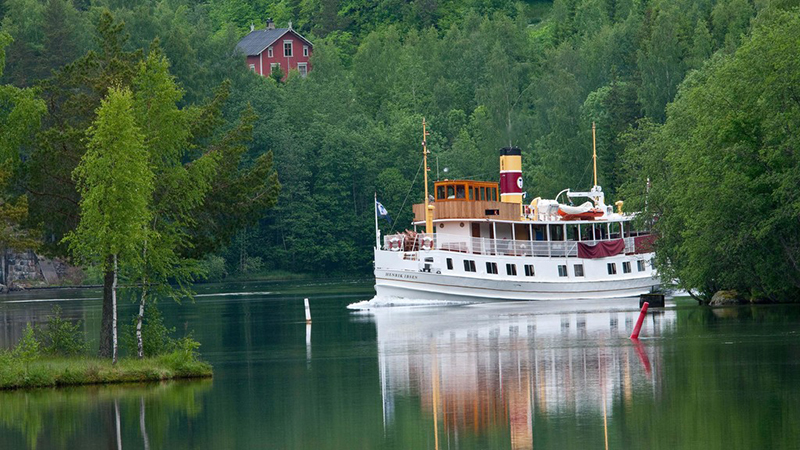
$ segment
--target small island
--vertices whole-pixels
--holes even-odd
[[[120,358],[115,362],[109,359],[90,356],[79,322],[72,322],[61,317],[61,309],[55,306],[45,325],[39,326],[28,325],[18,343],[13,349],[0,351],[0,389],[55,387],[96,384],[160,381],[171,379],[208,378],[212,376],[212,365],[200,360],[197,350],[200,344],[188,336],[178,339],[169,336],[175,330],[165,327],[157,308],[151,308],[145,319],[148,323],[148,332],[145,337],[142,358],[137,357],[135,352],[136,346],[134,327],[123,329],[123,349],[129,349],[130,356]]]

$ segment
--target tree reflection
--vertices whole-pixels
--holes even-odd
[[[148,426],[158,442],[163,442],[171,421],[184,421],[202,413],[200,398],[212,388],[212,380],[194,381],[176,381],[152,384],[103,386],[10,391],[0,393],[0,441],[13,442],[16,434],[24,439],[25,444],[29,449],[42,448],[65,449],[71,448],[122,448],[125,442],[136,440],[142,442],[145,449],[151,447]],[[151,406],[149,414],[145,416],[146,404]],[[82,443],[76,447],[73,442]]]

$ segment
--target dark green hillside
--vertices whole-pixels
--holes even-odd
[[[129,2],[115,1],[5,0],[1,28],[15,39],[7,48],[3,84],[37,88],[40,95],[58,97],[65,75],[61,68],[91,52],[107,52],[98,27],[106,9],[120,25],[122,55],[151,51],[155,38],[170,64],[169,70],[183,91],[178,106],[205,108],[209,112],[184,156],[186,161],[221,142],[237,155],[238,187],[254,182],[270,151],[281,185],[277,205],[269,210],[270,202],[243,210],[223,195],[212,196],[203,213],[185,224],[186,237],[197,245],[183,250],[187,256],[209,258],[216,276],[279,270],[320,274],[369,274],[373,241],[373,192],[377,194],[395,220],[394,230],[408,226],[412,203],[421,200],[420,147],[422,117],[430,123],[434,170],[448,168],[448,177],[498,178],[498,148],[511,144],[522,148],[527,195],[549,197],[566,187],[587,188],[591,183],[591,122],[598,123],[599,180],[612,201],[623,198],[630,206],[644,206],[642,195],[648,176],[652,181],[651,211],[663,212],[662,269],[705,291],[728,286],[776,298],[766,286],[786,282],[784,278],[766,274],[772,260],[750,263],[748,277],[734,270],[747,255],[771,254],[790,265],[779,266],[798,278],[799,247],[787,236],[800,236],[797,210],[787,205],[780,218],[756,223],[714,212],[714,204],[731,203],[733,191],[765,201],[750,205],[765,213],[795,201],[787,187],[796,163],[788,132],[799,124],[791,112],[791,89],[760,99],[742,93],[719,103],[691,93],[708,90],[720,66],[743,64],[755,71],[761,65],[796,60],[796,42],[768,43],[739,64],[757,23],[767,29],[796,20],[798,13],[790,1],[705,0],[560,0],[540,2],[424,0],[194,1],[184,0]],[[313,69],[306,79],[291,73],[285,83],[253,75],[233,49],[252,24],[261,28],[269,16],[281,27],[291,24],[314,43]],[[75,224],[74,203],[77,195],[66,172],[53,187],[62,199],[40,197],[30,165],[62,119],[50,108],[37,135],[16,149],[22,161],[7,195],[27,194],[34,222],[42,224],[48,244],[57,244],[65,224]],[[712,181],[737,172],[756,185],[745,194],[724,183],[718,192],[681,171],[702,168]],[[717,123],[693,110],[713,106],[719,118],[739,114],[742,105],[762,119],[734,124]],[[72,110],[70,139],[79,142],[96,106]],[[695,252],[689,248],[697,244],[678,236],[683,229],[704,230],[715,229],[705,242],[727,242]],[[753,173],[728,160],[722,148],[743,146],[751,144],[742,161],[764,160]],[[124,72],[92,81],[96,94],[112,83],[129,83]],[[687,209],[687,204],[710,223],[692,224],[682,213],[666,218],[668,212]],[[210,205],[249,212],[226,222]],[[730,133],[694,142],[696,127]],[[756,152],[767,147],[783,149],[770,156]],[[107,74],[122,68],[109,63]],[[689,153],[672,158],[679,147]],[[64,218],[47,213],[66,210]]]

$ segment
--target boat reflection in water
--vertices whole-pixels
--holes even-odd
[[[418,397],[423,420],[433,421],[434,448],[459,448],[459,443],[474,442],[479,445],[482,439],[493,439],[514,449],[531,449],[556,427],[566,434],[573,428],[587,430],[607,447],[609,422],[613,404],[631,405],[634,395],[656,396],[659,390],[661,350],[658,337],[667,333],[675,325],[675,310],[658,311],[649,315],[642,332],[643,342],[628,340],[638,314],[635,301],[627,300],[615,303],[582,301],[572,304],[513,303],[421,308],[377,308],[369,312],[376,326],[385,427],[390,430],[395,420],[396,406],[403,397]],[[554,443],[551,435],[545,442]]]

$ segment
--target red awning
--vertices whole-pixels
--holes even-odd
[[[578,257],[581,258],[593,259],[617,255],[623,252],[625,248],[625,244],[623,239],[618,239],[616,240],[599,242],[595,245],[590,245],[582,243],[578,243]]]

